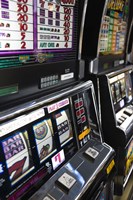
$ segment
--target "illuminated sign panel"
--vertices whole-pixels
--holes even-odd
[[[45,62],[50,59],[51,60],[56,56],[55,54],[60,51],[72,51],[73,46],[73,42],[75,35],[73,38],[74,26],[74,18],[75,0],[62,0],[61,2],[56,0],[51,1],[45,0],[9,0],[1,0],[0,5],[0,57],[0,68],[6,67],[17,66],[22,66],[23,64],[40,63]]]
[[[125,42],[127,27],[128,9],[128,0],[109,0],[107,6],[107,10],[103,17],[101,25],[100,36],[99,49],[100,55],[115,54],[119,54],[123,53],[125,46]]]

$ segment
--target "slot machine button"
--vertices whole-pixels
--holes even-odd
[[[55,80],[56,76],[57,75],[53,75],[53,80]]]
[[[57,79],[58,81],[59,77],[58,75],[57,75],[55,75],[55,79]]]
[[[50,80],[49,85],[52,86],[53,84],[52,80],[51,82]]]
[[[85,154],[85,155],[89,156],[91,158],[95,159],[99,154],[99,152],[94,149],[90,147],[84,152]]]
[[[121,117],[118,119],[123,122],[122,123],[126,120]]]
[[[52,81],[52,76],[49,76],[49,81]]]
[[[127,117],[122,115],[120,118],[125,121]]]
[[[123,123],[120,119],[117,119],[117,122],[119,126]]]
[[[40,87],[42,89],[44,84],[41,84]]]
[[[84,114],[81,118],[82,123],[85,123],[86,121],[86,116]]]
[[[76,182],[76,179],[65,172],[56,182],[59,187],[60,185],[60,189],[61,187],[62,189],[67,191],[68,192],[73,186]]]
[[[42,77],[41,79],[41,83],[43,83],[44,82]]]
[[[129,117],[123,113],[122,116],[123,118],[124,116],[125,120]]]
[[[124,114],[129,115],[127,116],[131,116],[133,112],[131,110],[127,109],[125,111],[124,109]]]

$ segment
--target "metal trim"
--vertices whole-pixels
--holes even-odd
[[[131,24],[129,30],[127,41],[126,53],[128,53],[128,48],[131,35],[131,33],[133,26],[133,20],[132,18]]]
[[[126,66],[126,68],[118,69],[120,70],[114,71],[112,72],[107,74],[108,77],[110,78],[120,73],[126,72],[127,71],[131,71],[129,70],[133,71],[133,65],[128,65],[130,66]]]
[[[85,0],[84,5],[82,18],[81,23],[80,33],[79,42],[79,48],[78,59],[81,60],[82,50],[83,36],[85,21],[86,12],[87,10],[88,0]]]
[[[129,171],[128,175],[125,177],[123,187],[125,188],[129,179],[131,174],[133,170],[133,163],[132,166]]]
[[[103,141],[101,129],[101,124],[99,116],[98,118],[99,114],[99,107],[97,112],[96,98],[95,93],[94,86],[91,87],[92,93],[92,94],[94,105],[95,110],[96,114],[97,121],[98,129],[100,137],[100,140],[102,144],[103,142]]]
[[[112,110],[115,122],[116,127],[117,125],[116,112],[115,113],[114,105],[112,97],[110,83],[109,82],[109,78],[107,76],[107,82],[109,90],[109,92],[111,103]]]
[[[91,86],[92,88],[92,82],[90,81],[86,81],[88,82],[84,82],[79,84],[75,86],[72,86],[60,91],[60,92],[51,93],[53,94],[51,95],[45,96],[34,100],[27,103],[23,104],[19,106],[17,106],[11,109],[6,110],[2,112],[1,111],[0,122],[6,120],[15,116],[15,115],[19,115],[25,112],[29,111],[33,109],[37,109],[35,108],[40,107],[47,103],[48,104],[53,101],[57,99],[62,98],[66,95],[70,95],[70,94],[80,90],[83,88],[87,89],[88,87],[88,90]]]

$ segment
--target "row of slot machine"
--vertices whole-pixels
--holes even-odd
[[[0,200],[59,200],[64,199],[113,200],[113,195],[122,195],[133,169],[133,82],[131,59],[132,51],[132,10],[133,8],[132,1],[124,0],[106,0],[100,2],[96,0],[85,0],[81,1],[77,0],[1,0],[0,3]]]
[[[92,8],[87,10],[85,27],[84,32],[83,52],[83,57],[86,61],[86,74],[89,73],[88,77],[93,81],[99,105],[99,113],[103,134],[104,139],[108,144],[114,148],[116,153],[117,167],[117,171],[116,175],[114,179],[114,194],[119,196],[123,194],[124,189],[125,189],[133,169],[133,136],[132,132],[133,128],[133,101],[133,68],[131,59],[132,53],[133,34],[132,19],[132,13],[131,15],[133,9],[131,1],[106,1],[106,6],[101,4],[98,2],[95,1],[88,3],[88,5]],[[88,17],[96,18],[97,24],[93,21],[94,22],[87,23]],[[89,11],[95,6],[99,6],[99,10],[95,13]],[[90,48],[87,49],[87,45],[89,48],[89,43],[94,45],[94,49],[92,53]],[[93,35],[95,31],[97,34]],[[99,13],[101,8],[101,13]]]

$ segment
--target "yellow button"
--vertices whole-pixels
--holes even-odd
[[[80,134],[79,136],[79,140],[81,140],[87,135],[88,135],[91,129],[89,128],[87,129]]]

